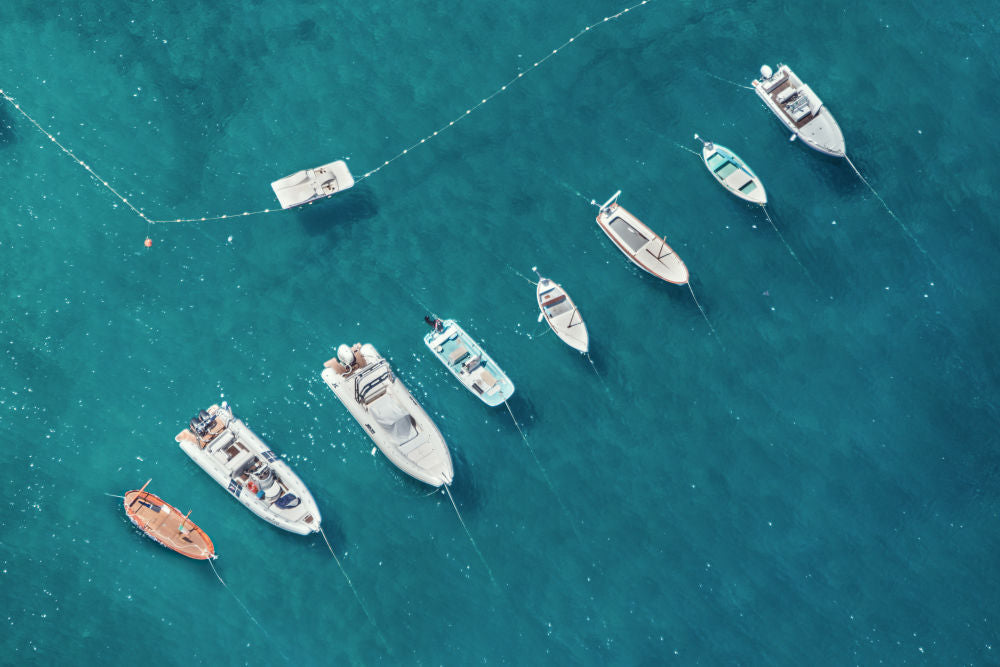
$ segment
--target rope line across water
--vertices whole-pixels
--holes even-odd
[[[156,224],[205,222],[247,217],[279,212],[290,209],[272,208],[215,215],[184,218],[154,219],[148,216],[143,210],[132,203],[109,183],[22,109],[18,103],[1,89],[0,94],[26,119],[44,134],[68,156],[84,169],[123,204],[147,223],[147,227]],[[589,31],[601,25],[615,20],[627,13],[654,0],[643,0],[603,19],[585,27],[549,53],[533,63],[531,67],[521,72],[454,119],[401,151],[375,168],[356,179],[356,183],[362,182],[382,169],[438,135],[473,113],[495,97],[504,92],[527,74],[541,65]],[[314,203],[309,202],[292,208],[296,208]]]

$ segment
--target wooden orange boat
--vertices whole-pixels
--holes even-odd
[[[190,558],[201,560],[215,558],[214,545],[205,532],[188,519],[190,512],[182,516],[178,510],[155,495],[145,490],[152,480],[148,480],[141,489],[129,491],[124,495],[124,507],[131,521],[151,538],[162,545]]]

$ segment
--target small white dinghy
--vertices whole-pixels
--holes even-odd
[[[726,147],[703,140],[699,135],[695,133],[694,138],[700,141],[703,146],[702,155],[705,166],[719,183],[730,192],[743,200],[763,206],[767,204],[767,196],[762,182],[743,160],[732,151]]]
[[[271,183],[273,189],[283,209],[291,208],[305,204],[315,200],[325,198],[352,187],[355,182],[344,160],[339,160],[313,169],[308,169],[300,171]]]
[[[541,313],[540,318],[544,317],[550,327],[562,341],[584,354],[589,351],[589,339],[587,329],[582,317],[574,303],[564,289],[552,280],[543,277],[538,272],[536,267],[531,267],[539,279],[536,291],[537,300]]]
[[[621,193],[620,189],[601,207],[597,219],[597,223],[605,233],[632,262],[647,272],[665,281],[680,285],[687,284],[690,274],[685,264],[666,242],[664,238],[658,236],[635,216],[616,202]]]

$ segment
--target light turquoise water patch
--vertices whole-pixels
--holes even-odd
[[[997,649],[998,443],[995,266],[998,249],[996,173],[968,159],[969,146],[996,154],[1000,140],[988,110],[998,106],[997,12],[987,3],[890,5],[657,2],[588,33],[460,123],[341,196],[299,211],[215,223],[152,227],[153,248],[142,247],[148,228],[7,106],[0,107],[0,349],[0,425],[6,457],[0,559],[6,663],[120,664],[138,654],[152,664],[495,663],[528,664],[991,664]],[[276,206],[270,181],[343,157],[363,174],[459,115],[587,25],[622,8],[610,2],[293,4],[278,2],[36,4],[15,0],[1,6],[0,86],[103,176],[154,217],[190,217]],[[172,440],[196,409],[222,398],[303,477],[323,511],[325,530],[392,650],[383,648],[321,540],[285,534],[253,517],[188,460]],[[381,457],[318,376],[338,343],[373,342],[438,423],[455,457],[455,501],[499,585],[493,586],[446,498],[405,478]],[[748,84],[763,63],[787,62],[813,87],[844,129],[850,157],[932,256],[925,258],[846,165],[793,142],[753,93],[707,75]],[[511,406],[559,495],[557,500],[508,415],[470,400],[421,343],[428,309],[457,318],[518,382]],[[648,277],[622,257],[595,224],[593,206],[619,188],[634,213],[676,248],[725,348],[715,342],[689,294]],[[185,560],[135,533],[114,497],[152,477],[151,490],[191,516],[216,542],[219,572],[266,630],[259,632],[205,564]],[[719,190],[685,146],[695,130],[736,148],[769,186],[771,216],[819,286],[810,284],[757,210]],[[536,264],[571,293],[587,322],[596,370],[539,326],[534,289],[506,266],[526,274]],[[161,649],[135,642],[162,633]],[[437,280],[444,265],[458,280]]]

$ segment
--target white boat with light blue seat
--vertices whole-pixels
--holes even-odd
[[[435,320],[435,330],[427,334],[424,339],[426,346],[463,386],[487,405],[496,406],[502,404],[514,394],[514,384],[497,364],[467,332],[452,319]]]
[[[760,68],[761,78],[752,80],[752,86],[757,94],[775,115],[793,134],[792,139],[797,137],[813,149],[835,157],[846,157],[846,148],[842,131],[831,113],[812,89],[801,81],[787,65],[779,64],[776,72],[766,65]]]
[[[738,197],[746,201],[763,206],[767,203],[766,191],[761,181],[739,156],[726,147],[703,140],[695,133],[694,138],[700,140],[703,146],[702,155],[704,163],[717,181],[727,190]]]

